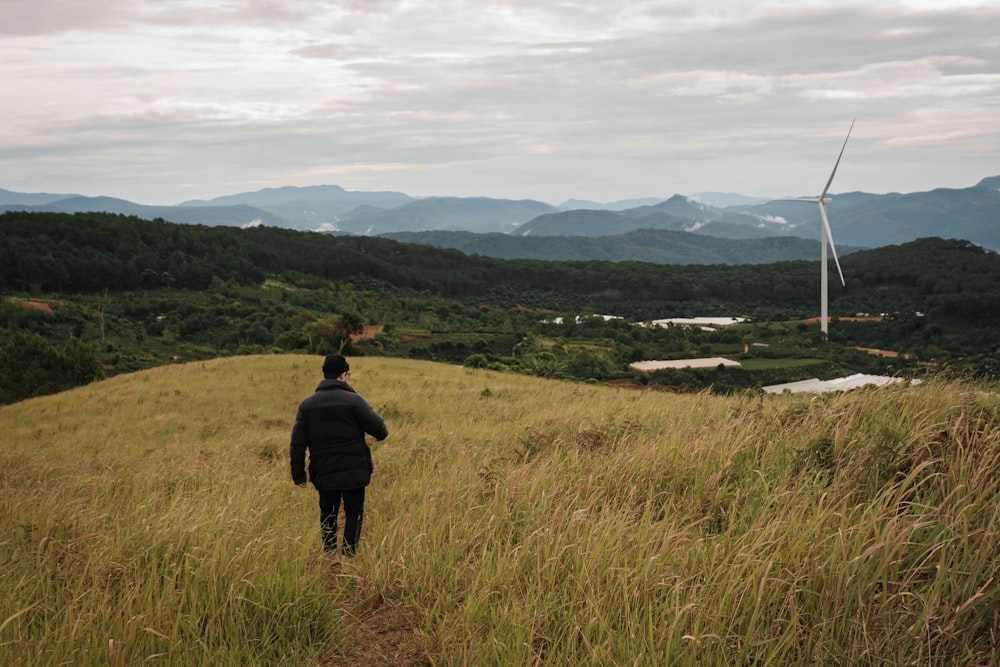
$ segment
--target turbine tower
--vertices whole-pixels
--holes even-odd
[[[796,198],[791,201],[798,201],[818,203],[822,223],[821,234],[821,308],[820,323],[822,333],[827,334],[829,321],[828,314],[828,259],[827,242],[829,242],[837,268],[842,285],[846,286],[835,248],[827,216],[826,205],[831,203],[831,199],[826,196],[835,175],[854,124],[853,119],[848,133],[829,178],[819,197],[815,198]]]

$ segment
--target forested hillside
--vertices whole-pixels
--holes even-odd
[[[19,291],[84,292],[169,287],[197,290],[207,288],[215,278],[245,285],[259,285],[267,275],[301,276],[433,293],[447,297],[507,296],[517,303],[539,292],[575,307],[588,307],[622,316],[643,317],[672,315],[685,303],[722,302],[722,309],[805,308],[817,301],[819,261],[799,261],[747,266],[660,266],[638,262],[501,260],[380,238],[336,236],[263,227],[245,229],[175,224],[107,214],[59,214],[9,212],[0,216],[3,239],[0,248],[0,288]],[[830,299],[834,312],[885,311],[928,308],[928,298],[943,295],[981,296],[1000,292],[1000,257],[966,242],[926,238],[907,244],[859,252],[842,258],[846,287],[831,283]]]
[[[660,229],[639,229],[618,235],[600,236],[524,236],[496,233],[487,234],[455,231],[400,232],[381,235],[406,243],[419,243],[438,247],[458,249],[464,253],[504,259],[532,259],[562,261],[604,260],[617,262],[634,261],[662,264],[702,265],[707,264],[761,264],[799,260],[811,261],[820,256],[820,241],[793,236],[728,239],[701,233]],[[838,246],[838,254],[843,257],[859,249]]]

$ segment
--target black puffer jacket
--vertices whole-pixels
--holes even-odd
[[[366,433],[381,441],[388,436],[388,430],[382,418],[346,383],[333,379],[325,379],[319,384],[315,393],[303,400],[299,406],[291,436],[290,449],[291,475],[296,484],[306,483],[305,459],[307,448],[309,452],[308,478],[318,490],[347,490],[368,486],[373,469],[371,452],[365,441]]]

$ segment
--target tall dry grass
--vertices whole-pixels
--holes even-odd
[[[373,447],[376,464],[359,556],[347,563],[321,556],[315,492],[293,488],[288,475],[287,438],[296,404],[318,381],[319,357],[268,356],[230,359],[156,369],[0,409],[2,500],[0,663],[21,664],[502,665],[996,665],[1000,636],[1000,493],[1000,401],[993,391],[949,381],[816,397],[675,395],[545,380],[424,362],[370,358],[352,359],[353,384],[385,416],[392,435]]]

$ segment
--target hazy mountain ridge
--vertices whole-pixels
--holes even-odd
[[[588,200],[574,199],[569,199],[560,204],[557,208],[562,211],[579,209],[619,211],[649,205],[654,205],[664,200],[663,198],[652,198],[633,198],[608,202],[597,202]]]
[[[832,196],[828,209],[834,240],[838,243],[877,247],[928,236],[941,236],[966,239],[989,249],[1000,251],[1000,176],[982,179],[976,186],[961,189],[945,188],[907,194],[893,193],[883,195],[855,192]],[[804,236],[810,231],[818,238],[818,214],[815,207],[803,202],[775,200],[764,204],[734,207],[726,210],[765,217],[769,216],[784,220],[791,232]]]
[[[150,220],[160,218],[171,222],[185,224],[201,224],[211,226],[245,226],[259,224],[271,226],[287,226],[284,219],[272,213],[243,204],[222,207],[204,206],[177,207],[173,206],[146,206],[125,200],[108,197],[95,197],[71,196],[67,198],[53,200],[43,204],[31,205],[9,204],[0,200],[0,211],[22,211],[71,213],[84,212],[103,212],[135,216]]]
[[[747,205],[763,203],[774,199],[770,197],[761,197],[749,196],[737,193],[719,192],[702,192],[691,195],[691,199],[706,204],[720,208],[726,208],[739,205]]]
[[[789,235],[788,225],[749,214],[718,209],[679,194],[653,205],[646,205],[620,211],[600,210],[572,210],[543,215],[529,221],[514,230],[511,234],[523,236],[612,236],[645,229],[680,231],[731,239],[760,238]]]
[[[295,229],[367,235],[444,230],[540,237],[562,236],[589,237],[619,236],[643,229],[679,231],[733,240],[788,236],[819,240],[819,217],[815,204],[781,199],[756,204],[748,203],[722,208],[679,194],[663,200],[633,199],[605,204],[572,199],[557,207],[538,201],[445,196],[416,198],[399,192],[353,192],[336,185],[272,188],[203,200],[188,201],[176,206],[147,206],[114,198],[13,192],[0,189],[0,210],[27,210],[73,212],[104,211],[191,224],[242,226],[258,224]],[[993,250],[1000,249],[1000,176],[984,178],[973,187],[956,189],[939,188],[927,192],[878,194],[859,192],[832,195],[828,209],[835,243],[840,247],[877,247],[934,235],[961,238]],[[704,198],[716,201],[738,201],[741,195],[704,193]],[[566,204],[588,206],[564,211]]]
[[[553,206],[533,200],[510,200],[481,197],[462,198],[456,197],[430,197],[412,201],[392,209],[382,210],[367,208],[347,215],[337,225],[338,230],[355,234],[370,235],[408,231],[422,231],[434,229],[482,233],[510,231],[527,221],[555,210]]]
[[[336,229],[341,217],[357,210],[371,210],[376,211],[395,208],[412,202],[416,199],[401,192],[385,191],[359,192],[346,190],[338,185],[322,185],[318,186],[267,188],[254,192],[222,196],[208,200],[194,200],[183,202],[178,206],[189,207],[248,205],[267,211],[282,218],[286,224],[280,225],[302,230],[325,228]]]
[[[26,193],[20,193],[0,188],[0,206],[8,205],[15,206],[43,206],[52,202],[60,200],[73,198],[82,196],[77,194]]]

